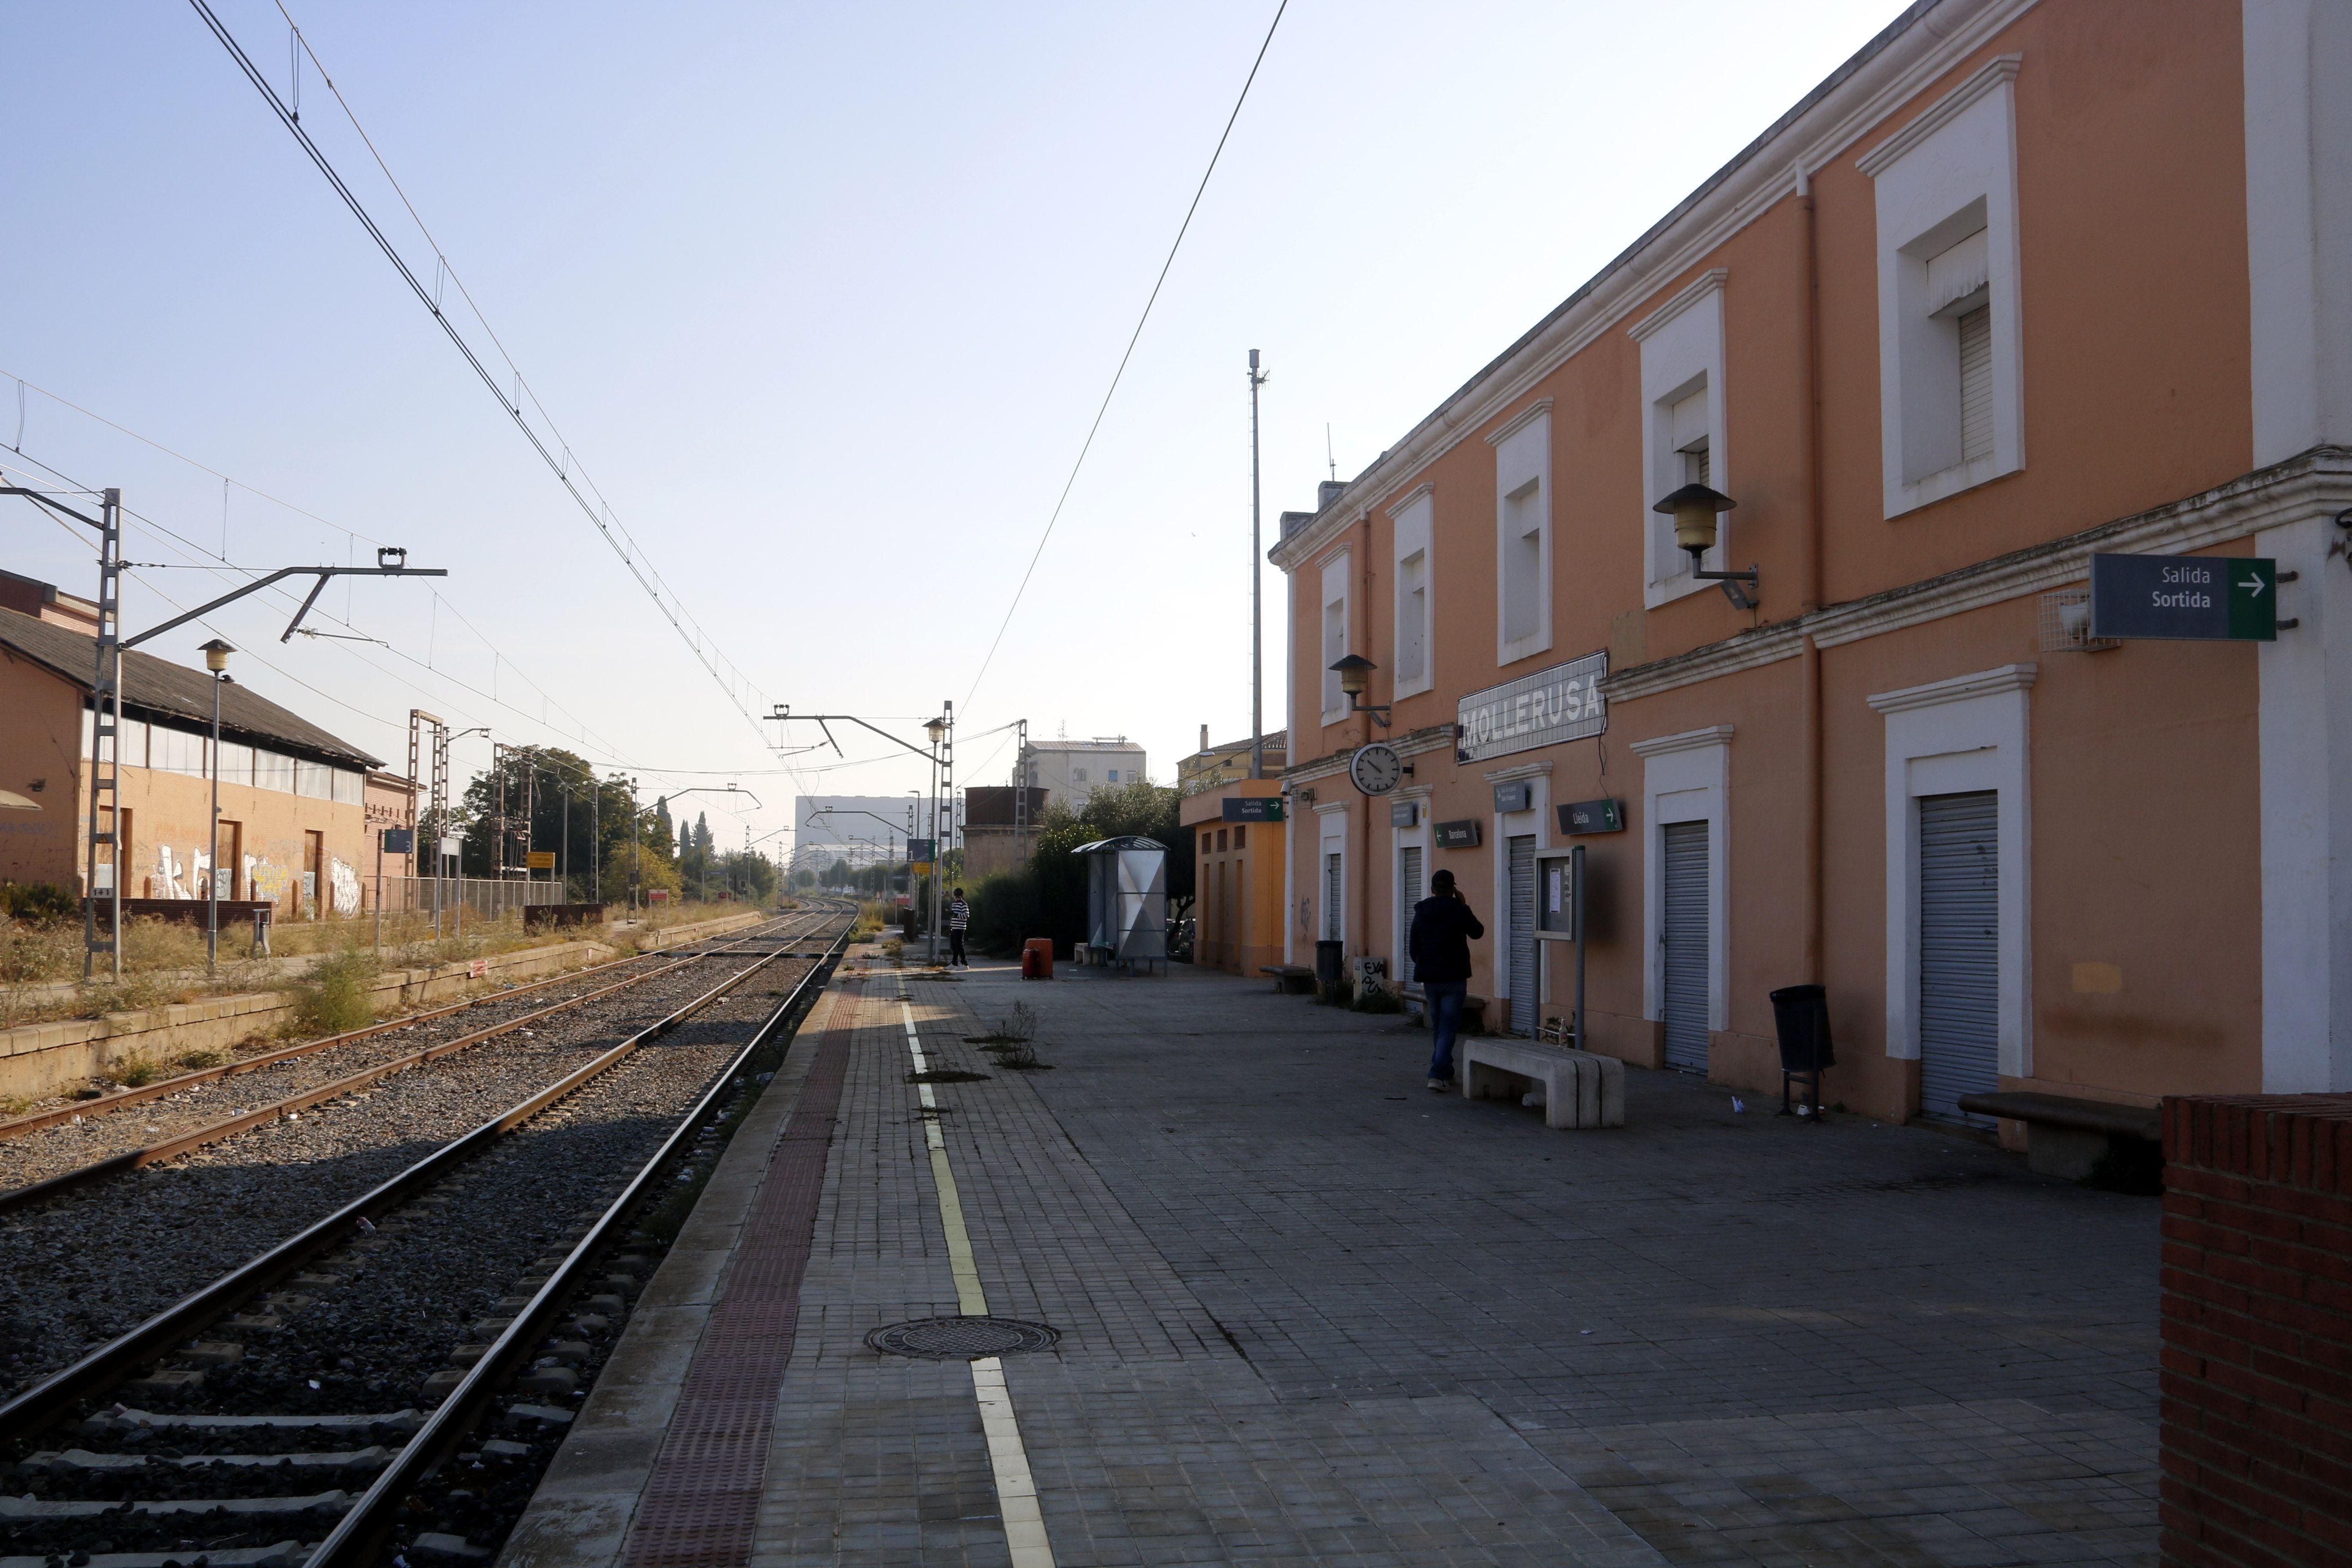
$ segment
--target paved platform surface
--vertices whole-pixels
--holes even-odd
[[[732,1562],[784,1564],[1948,1564],[2154,1562],[2157,1205],[2032,1176],[2017,1157],[1934,1133],[1840,1118],[1815,1128],[1680,1076],[1629,1071],[1625,1130],[1549,1131],[1536,1111],[1428,1093],[1422,1031],[1184,967],[1154,978],[1087,973],[1045,985],[986,967],[949,981],[846,973],[733,1146],[506,1555],[513,1568],[593,1568]],[[730,1545],[693,1548],[642,1500],[684,1389],[724,1384],[726,1299],[736,1271],[772,1292],[776,1272],[729,1261],[730,1248],[791,1232],[795,1203],[803,1248],[793,1321],[750,1359],[771,1363],[763,1479]],[[974,1308],[1059,1328],[1053,1351],[973,1365],[884,1357],[865,1344],[874,1328]],[[967,1042],[1022,1003],[1038,1014],[1041,1070],[1005,1071]],[[909,1084],[912,1057],[977,1080]]]

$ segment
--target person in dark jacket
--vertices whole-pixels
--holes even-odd
[[[1485,938],[1485,928],[1465,902],[1450,869],[1439,869],[1431,877],[1431,896],[1415,904],[1407,943],[1416,981],[1423,988],[1433,1034],[1433,1048],[1426,1086],[1433,1091],[1447,1091],[1454,1083],[1454,1050],[1472,972],[1468,942]]]

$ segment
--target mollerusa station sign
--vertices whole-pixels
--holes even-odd
[[[2090,635],[2095,638],[2151,638],[2189,640],[2274,640],[2281,625],[2276,613],[2277,572],[2273,559],[2183,555],[2098,554],[2092,557]]]

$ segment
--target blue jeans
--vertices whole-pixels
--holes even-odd
[[[1446,982],[1423,982],[1423,991],[1433,1034],[1433,1048],[1427,1076],[1432,1079],[1449,1081],[1454,1079],[1454,1051],[1467,994],[1467,980]]]

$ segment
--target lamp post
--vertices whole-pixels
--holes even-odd
[[[949,727],[944,717],[928,721],[923,726],[931,744],[931,792],[929,809],[932,894],[928,946],[928,963],[934,967],[938,964],[944,858],[940,838],[939,801],[942,742]]]
[[[201,647],[212,679],[214,697],[211,739],[211,792],[206,922],[208,978],[216,974],[218,926],[220,808],[219,787],[221,733],[221,689],[226,682],[228,656],[236,650],[217,637]]]

